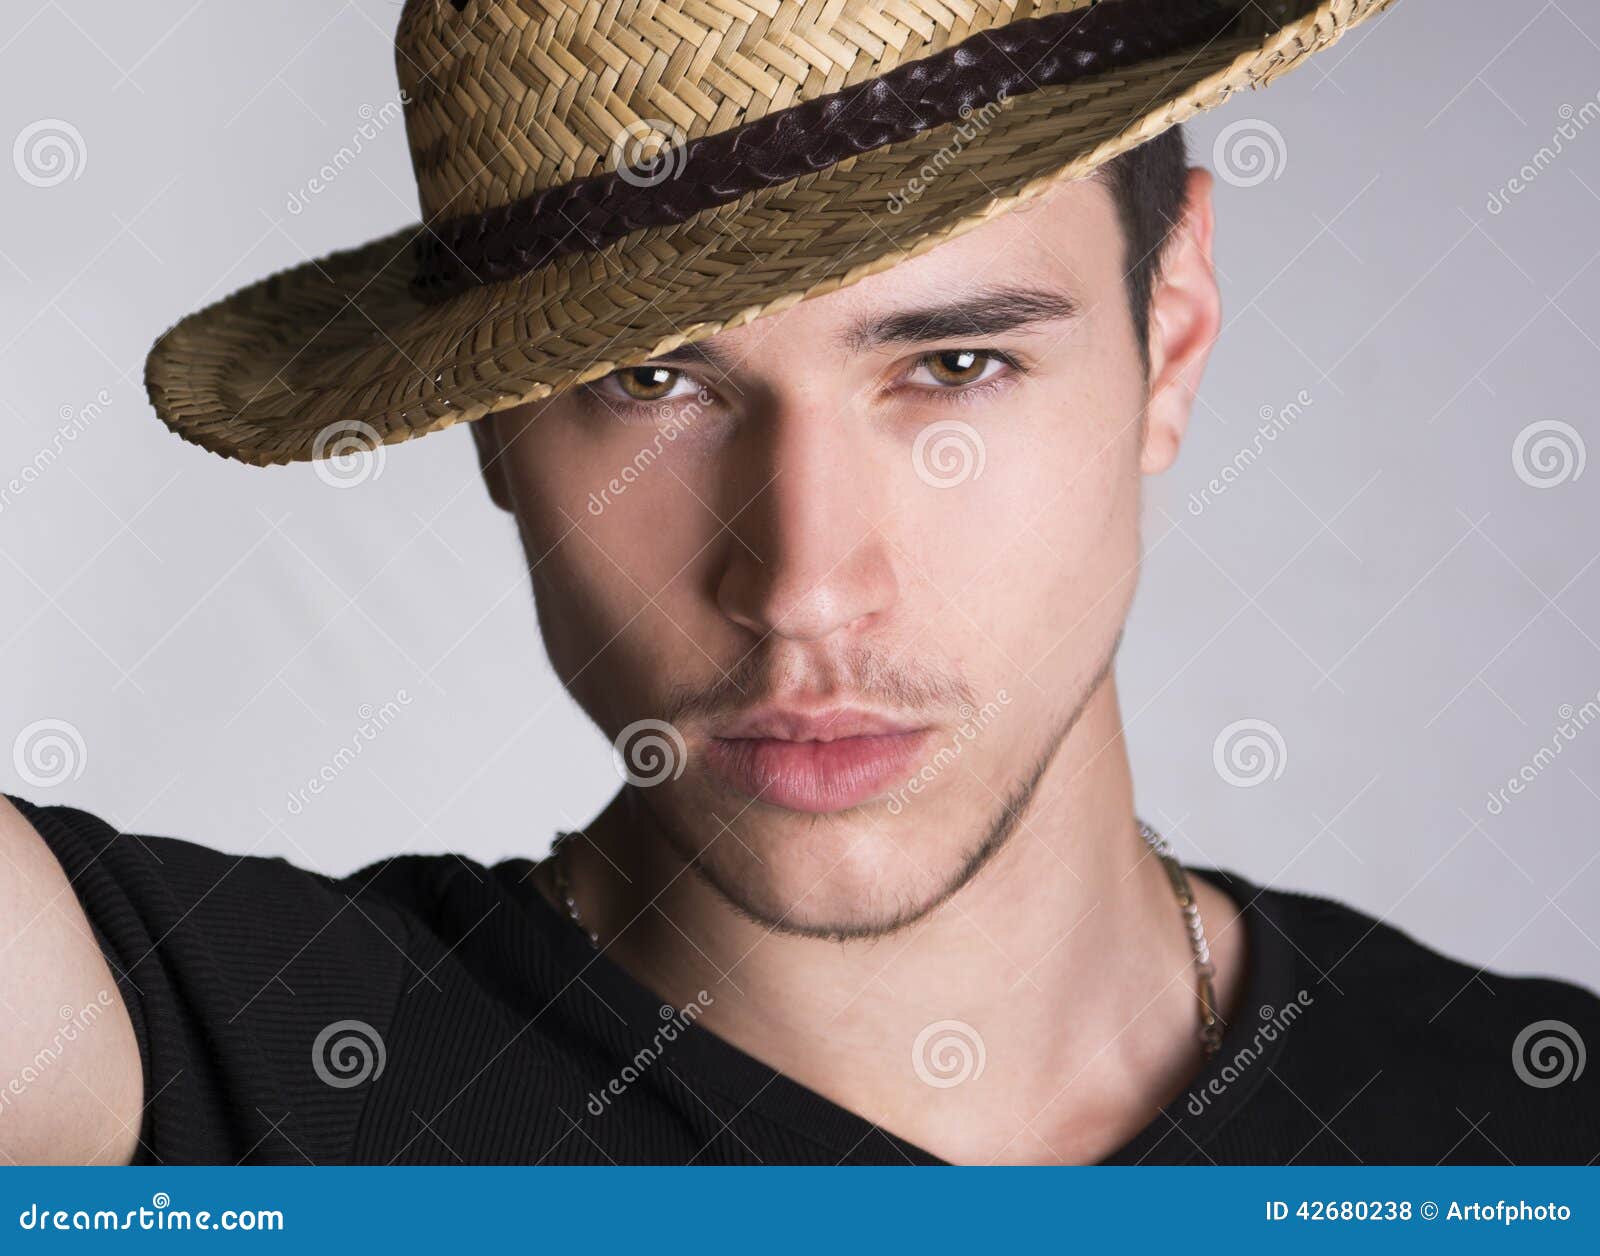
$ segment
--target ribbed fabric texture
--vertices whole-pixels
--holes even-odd
[[[589,945],[526,881],[527,859],[486,866],[456,855],[398,856],[335,880],[272,858],[229,855],[179,838],[120,834],[93,814],[12,798],[64,866],[130,1008],[143,1057],[147,1105],[137,1163],[682,1163],[937,1164],[941,1161],[778,1073],[701,1027],[678,1020],[667,1042],[662,1002]],[[1321,898],[1261,889],[1235,874],[1199,868],[1247,909],[1248,989],[1213,1064],[1106,1163],[1588,1163],[1600,1155],[1600,1067],[1549,1086],[1530,1085],[1512,1054],[1520,1034],[1535,1022],[1558,1021],[1589,1049],[1600,1047],[1600,999],[1569,982],[1478,972],[1363,914]]]

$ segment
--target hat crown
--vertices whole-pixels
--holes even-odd
[[[981,31],[1024,19],[1090,7],[1093,0],[686,0],[407,0],[396,36],[396,60],[424,221],[483,213],[575,179],[646,162],[664,149],[875,78],[899,65],[939,52]]]
[[[406,0],[395,42],[407,124],[427,221],[275,273],[185,317],[160,336],[146,360],[145,383],[158,416],[180,435],[220,454],[263,465],[343,452],[342,433],[389,444],[521,405],[890,269],[1106,163],[1241,90],[1268,84],[1395,0],[704,0],[511,0]],[[657,118],[683,135],[667,178],[618,153],[618,141]]]

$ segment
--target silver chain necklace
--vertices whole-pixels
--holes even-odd
[[[1136,817],[1140,836],[1162,862],[1178,902],[1194,958],[1200,1019],[1199,1035],[1206,1058],[1210,1059],[1219,1049],[1222,1037],[1222,1024],[1215,1011],[1216,1003],[1214,987],[1215,969],[1197,902],[1186,872],[1166,841],[1154,828]],[[573,893],[566,850],[575,832],[565,831],[558,834],[552,848],[552,867],[555,889],[572,923],[588,937],[592,946],[599,950],[598,933],[585,924]]]
[[[1200,1023],[1199,1035],[1205,1057],[1209,1060],[1219,1049],[1222,1038],[1222,1024],[1216,1012],[1216,1000],[1214,987],[1215,969],[1197,902],[1186,872],[1166,841],[1152,826],[1135,816],[1141,837],[1162,862],[1179,904],[1194,959]]]
[[[553,875],[556,892],[565,906],[569,919],[589,938],[591,945],[598,949],[599,943],[597,932],[587,927],[583,921],[573,892],[567,865],[566,849],[576,834],[568,830],[558,834],[552,846]]]

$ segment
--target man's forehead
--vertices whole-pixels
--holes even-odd
[[[1119,242],[1111,201],[1099,183],[1086,180],[1056,185],[1023,208],[1005,213],[929,250],[852,284],[666,354],[654,360],[723,362],[744,356],[763,343],[786,344],[799,339],[845,354],[861,353],[888,344],[969,334],[980,335],[1072,317],[1086,306],[1087,256]]]

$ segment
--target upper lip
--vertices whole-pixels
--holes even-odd
[[[776,706],[763,706],[737,716],[714,732],[715,736],[726,740],[767,739],[801,742],[806,741],[825,742],[860,736],[884,735],[916,731],[927,725],[914,721],[878,713],[862,708],[838,706],[807,711]]]

